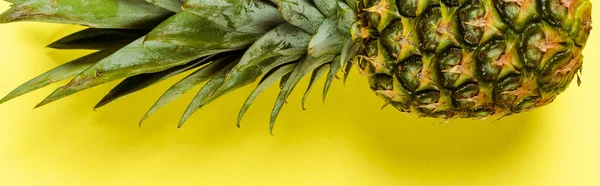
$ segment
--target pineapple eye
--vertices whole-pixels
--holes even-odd
[[[373,83],[371,83],[371,89],[374,90],[393,90],[394,86],[393,85],[393,77],[386,74],[377,74],[372,78],[371,79]]]
[[[409,17],[416,17],[417,13],[417,8],[419,3],[423,3],[422,1],[418,0],[402,0],[398,1],[400,13],[401,15]]]
[[[421,48],[426,51],[432,53],[436,51],[442,37],[443,32],[447,32],[446,28],[449,27],[442,24],[442,16],[441,12],[440,7],[435,7],[427,10],[420,18],[418,25],[419,30],[420,30],[418,34],[421,41]]]
[[[489,106],[484,106],[478,107],[470,112],[469,117],[482,118],[484,118],[494,114],[496,112],[494,107],[487,105]]]
[[[441,0],[448,6],[458,6],[460,5],[460,1],[459,3],[460,0]]]
[[[547,50],[547,48],[545,45],[546,36],[542,28],[539,24],[533,24],[525,29],[523,34],[521,37],[520,49],[522,56],[523,61],[526,67],[530,68],[534,68],[538,67],[541,62],[543,57]]]
[[[455,47],[448,49],[448,51],[439,56],[438,62],[439,68],[442,72],[442,76],[441,77],[445,87],[454,87],[454,86],[461,74],[462,73],[458,73],[453,70],[458,68],[456,67],[460,67],[463,58],[462,51],[460,48],[453,48]]]
[[[537,12],[539,8],[537,0],[495,0],[491,2],[495,5],[494,6],[500,15],[500,16],[508,25],[512,27],[518,31],[522,30],[525,26],[530,25],[526,22],[530,22],[538,18],[539,13]]]
[[[517,102],[513,108],[511,110],[512,112],[517,113],[528,111],[536,107],[537,103],[541,100],[541,98],[537,96],[529,96],[531,97],[527,97]]]
[[[399,79],[405,87],[409,90],[414,92],[419,87],[420,83],[420,77],[423,66],[423,62],[421,57],[414,56],[402,62],[400,62],[397,68],[396,74],[399,78]]]
[[[566,23],[566,22],[574,12],[576,1],[574,0],[540,0],[542,9],[542,13],[545,19],[552,24],[556,26],[559,26]]]
[[[456,89],[456,90],[452,96],[454,100],[455,104],[459,109],[466,110],[472,108],[476,105],[477,101],[478,100],[473,98],[479,93],[479,88],[478,84],[474,83],[470,83],[463,85]]]
[[[539,81],[542,87],[546,89],[552,90],[557,89],[561,89],[565,87],[570,83],[573,78],[575,73],[577,73],[578,69],[581,68],[582,62],[579,58],[572,58],[572,52],[562,52],[552,57],[552,58],[548,63],[548,65],[541,73]]]
[[[494,81],[499,78],[500,72],[505,65],[510,62],[505,55],[506,45],[504,41],[497,40],[487,43],[481,47],[477,55],[480,67],[481,72],[481,76],[487,81]]]
[[[515,90],[520,87],[522,83],[521,84],[522,79],[520,75],[510,75],[500,80],[496,86],[494,95],[495,99],[495,104],[503,108],[507,108],[511,106],[516,98],[517,98],[517,95],[512,94],[509,92]]]
[[[521,11],[523,5],[522,5],[521,1],[517,1],[495,0],[494,2],[495,6],[498,11],[502,16],[503,19],[510,24],[514,24],[517,20]]]
[[[435,104],[439,102],[440,96],[440,92],[432,90],[427,90],[425,91],[421,91],[414,94],[413,97],[414,105],[416,105],[417,109],[423,112],[430,113],[434,112],[436,109],[442,105]]]
[[[465,4],[459,9],[458,14],[461,27],[463,35],[463,41],[472,46],[477,46],[479,45],[484,34],[484,30],[488,25],[488,18],[489,12],[486,12],[485,8],[479,0],[475,0],[470,3]]]

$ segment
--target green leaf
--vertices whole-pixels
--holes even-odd
[[[263,91],[269,87],[278,80],[284,76],[288,74],[294,69],[295,65],[296,64],[287,64],[285,65],[274,69],[266,74],[265,75],[258,85],[248,97],[239,112],[237,122],[237,126],[240,127],[240,124],[243,117],[246,112],[255,100]]]
[[[326,78],[326,82],[325,83],[323,92],[322,96],[323,102],[325,102],[328,92],[335,78],[335,77],[340,70],[342,65],[341,64],[339,61],[341,60],[340,56],[337,56],[332,62],[330,66],[330,70]]]
[[[87,26],[97,28],[152,28],[163,20],[173,14],[171,12],[143,1],[137,0],[36,0],[9,1],[14,3],[9,9],[0,15],[0,23],[4,23],[20,21],[50,22],[57,23],[86,25]]]
[[[47,47],[58,49],[84,49],[99,50],[109,48],[113,48],[116,46],[124,46],[144,36],[149,31],[145,30],[125,29],[107,29],[89,28],[69,35],[52,43]]]
[[[345,65],[344,70],[343,82],[344,84],[346,83],[351,70],[353,66],[353,63],[349,62],[348,61]]]
[[[184,9],[210,21],[210,24],[225,30],[246,33],[262,34],[285,22],[284,21],[279,14],[277,8],[258,0],[190,0],[184,4]],[[198,25],[202,27],[207,25]]]
[[[296,65],[289,78],[284,85],[279,94],[276,100],[276,102],[271,114],[269,130],[272,135],[274,124],[278,115],[286,100],[300,80],[303,77],[311,71],[324,64],[331,61],[334,57],[330,55],[327,55],[317,58],[308,55],[301,61]]]
[[[201,17],[188,11],[183,11],[173,16],[162,23],[149,33],[146,38],[146,42],[151,41],[158,41],[171,43],[177,45],[202,49],[242,49],[247,47],[253,43],[257,39],[261,37],[263,33],[250,33],[240,32],[213,24],[208,18]]]
[[[360,50],[361,44],[360,42],[355,42],[350,38],[346,38],[343,42],[342,47],[341,54],[340,58],[341,56],[340,62],[342,66],[345,66],[346,64],[347,63],[358,54],[359,50]],[[345,73],[349,71],[344,71]]]
[[[338,22],[337,26],[339,32],[344,34],[345,35],[349,36],[351,35],[350,31],[352,27],[353,24],[358,21],[358,17],[352,9],[351,7],[350,7],[346,4],[342,2],[338,2],[337,10]]]
[[[343,38],[341,33],[337,30],[337,21],[335,17],[330,17],[322,23],[320,27],[318,28],[318,32],[314,35],[309,44],[308,53],[309,54],[317,58],[326,54],[338,54],[342,51],[340,47],[342,44]]]
[[[174,67],[164,71],[154,73],[150,73],[140,74],[135,76],[129,77],[124,80],[111,90],[94,108],[96,109],[101,107],[118,99],[133,93],[160,82],[169,78],[197,67],[204,65],[209,62],[210,57],[207,57],[199,59],[194,62],[187,63],[183,65]]]
[[[208,80],[212,77],[219,72],[224,71],[228,65],[238,58],[238,56],[232,55],[219,55],[209,64],[203,67],[184,78],[169,88],[155,103],[147,112],[141,120],[140,124],[151,115],[169,103],[178,98],[193,88]]]
[[[102,59],[114,53],[118,49],[107,49],[90,54],[59,66],[43,74],[38,76],[31,80],[21,85],[17,88],[4,97],[0,102],[0,104],[22,95],[46,86],[53,83],[72,77],[78,74]]]
[[[229,72],[225,76],[223,80],[213,81],[212,79],[206,84],[221,84],[213,89],[204,91],[196,97],[191,105],[198,107],[189,107],[185,114],[180,125],[196,110],[223,95],[237,89],[254,82],[263,74],[278,66],[297,60],[303,56],[306,52],[306,47],[310,39],[310,35],[291,25],[287,24],[283,24],[267,33],[253,44],[246,52],[238,64]],[[209,89],[214,86],[204,86]]]
[[[253,68],[246,68],[242,70],[238,70],[237,66],[226,72],[218,74],[210,80],[207,83],[200,91],[188,107],[179,123],[180,128],[184,123],[195,111],[199,109],[220,97],[226,94],[253,82],[264,73],[278,66],[295,61],[302,57],[302,55],[292,55],[290,56],[281,56],[270,58],[259,63],[261,64],[254,65]]]
[[[279,88],[282,89],[289,78],[290,78],[291,74],[292,73],[288,74],[287,74],[281,77],[279,85]]]
[[[317,30],[325,18],[315,6],[310,1],[306,0],[275,0],[282,17],[289,23],[304,30],[305,31],[311,34],[316,34]]]
[[[165,9],[176,13],[182,11],[182,5],[184,2],[184,0],[146,0],[146,1],[155,5],[161,7]]]
[[[239,71],[249,68],[257,67],[257,63],[261,63],[267,59],[280,56],[301,55],[305,54],[307,46],[310,40],[311,36],[300,29],[289,24],[283,24],[266,33],[247,50],[236,68]],[[263,64],[259,64],[259,66],[266,66]]]
[[[337,9],[337,0],[318,0],[314,1],[315,4],[322,14],[326,16],[326,17],[330,17],[336,14]]]
[[[55,91],[38,105],[37,107],[47,104],[67,96],[78,92],[104,83],[123,78],[145,73],[151,73],[163,71],[173,67],[181,65],[204,56],[224,52],[226,50],[202,50],[191,48],[178,46],[173,44],[163,42],[151,41],[143,43],[144,38],[141,38],[119,50],[110,56],[105,58],[76,76],[71,82]]]
[[[345,0],[345,4],[349,6],[354,12],[357,12],[358,10],[358,6],[359,0]]]
[[[201,102],[205,99],[221,85],[223,81],[225,81],[227,74],[239,61],[239,59],[232,63],[231,63],[222,69],[209,80],[200,90],[196,95],[192,101],[188,106],[178,124],[178,128],[181,128],[187,119],[198,109],[203,106]]]
[[[306,90],[302,99],[302,106],[303,110],[306,110],[305,103],[308,97],[308,96],[314,85],[319,79],[322,75],[330,69],[330,65],[328,64],[324,64],[313,71],[309,84]]]

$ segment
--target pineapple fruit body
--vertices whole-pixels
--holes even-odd
[[[591,5],[589,1],[580,0],[374,0],[365,2],[354,36],[362,40],[363,50],[358,61],[358,65],[363,74],[367,75],[372,89],[389,104],[404,112],[411,112],[426,117],[451,118],[468,118],[473,117],[484,118],[494,114],[504,116],[525,111],[551,103],[557,95],[565,90],[573,79],[582,69],[583,56],[581,54],[591,29]]]

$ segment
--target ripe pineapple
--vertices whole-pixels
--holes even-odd
[[[97,0],[79,1],[57,0],[6,0],[14,5],[0,16],[0,22],[31,21],[84,25],[89,27],[50,44],[51,49],[92,49],[97,51],[51,70],[23,84],[0,101],[2,103],[57,81],[73,78],[69,83],[55,91],[37,106],[42,106],[75,93],[107,82],[125,78],[98,103],[96,108],[178,74],[188,71],[195,71],[167,90],[147,113],[141,121],[192,88],[206,82],[188,107],[179,123],[180,127],[192,113],[225,94],[258,81],[258,85],[243,105],[238,118],[238,125],[246,110],[263,90],[279,80],[281,90],[271,115],[270,130],[286,99],[302,78],[311,73],[310,84],[304,98],[311,90],[315,81],[326,74],[326,82],[323,92],[323,100],[336,75],[342,70],[345,79],[353,66],[369,79],[371,89],[387,103],[401,111],[415,113],[423,117],[454,118],[487,117],[491,115],[504,116],[529,110],[552,102],[581,71],[583,59],[582,52],[591,29],[591,3],[587,0],[286,0]]]

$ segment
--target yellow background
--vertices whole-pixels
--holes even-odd
[[[177,78],[162,83],[96,111],[91,108],[116,82],[86,91],[36,110],[32,110],[33,106],[61,84],[54,85],[16,99],[0,106],[0,185],[263,185],[600,185],[600,41],[600,25],[596,23],[586,51],[582,87],[573,86],[549,106],[495,122],[464,120],[441,124],[441,120],[423,119],[401,113],[391,108],[380,110],[382,102],[369,91],[364,78],[354,72],[345,87],[337,80],[325,106],[321,104],[319,91],[313,91],[307,112],[300,109],[301,90],[292,95],[277,122],[274,137],[268,134],[268,117],[277,92],[275,86],[267,90],[249,111],[241,129],[235,128],[235,120],[240,106],[254,86],[249,86],[213,103],[193,116],[183,129],[177,129],[175,125],[193,93],[171,104],[149,119],[142,128],[138,128],[137,121],[153,103]],[[81,27],[34,23],[0,24],[0,97],[22,83],[62,63],[87,53],[87,51],[59,51],[43,47],[50,42],[76,30]],[[9,4],[1,2],[0,10],[5,10]],[[594,20],[600,20],[596,10]]]

